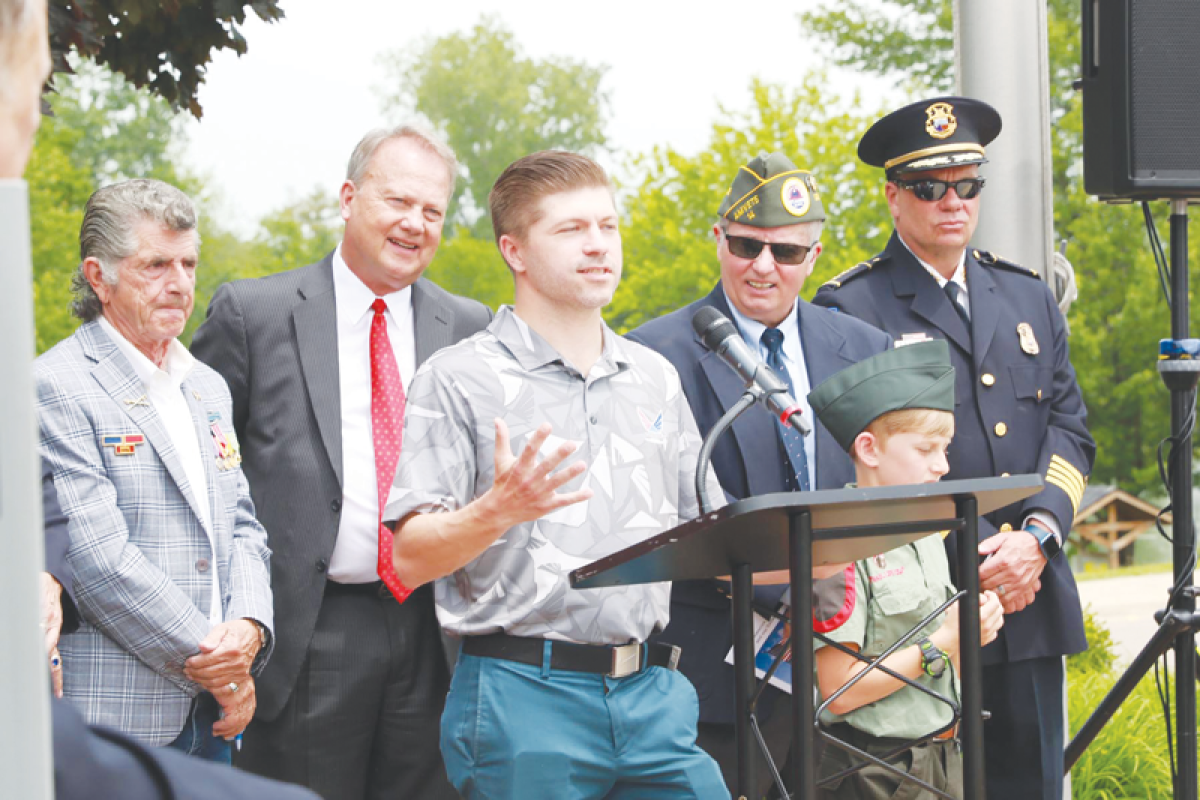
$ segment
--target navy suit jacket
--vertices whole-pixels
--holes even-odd
[[[823,285],[812,302],[855,316],[899,338],[910,333],[948,340],[956,376],[956,432],[949,450],[949,480],[1038,472],[1047,481],[1043,492],[979,519],[981,540],[1006,527],[1021,528],[1030,512],[1040,509],[1054,516],[1064,537],[1069,533],[1095,454],[1095,444],[1086,427],[1086,411],[1070,360],[1065,323],[1049,288],[1031,271],[979,250],[967,250],[965,264],[972,328],[970,332],[938,284],[894,233],[884,252]],[[1065,556],[1059,555],[1045,567],[1036,600],[1023,611],[1007,615],[998,639],[983,650],[985,665],[1072,654],[1086,648],[1078,591]],[[957,566],[957,536],[946,537],[952,572]]]
[[[732,644],[727,584],[713,580],[677,582],[672,589],[671,622],[660,638],[683,647],[680,669],[695,684],[700,702],[700,718],[702,722],[732,724],[735,717],[733,669],[724,660]],[[744,393],[744,382],[714,353],[708,350],[692,329],[691,320],[696,311],[708,305],[733,318],[720,283],[705,298],[641,326],[626,336],[659,352],[675,366],[701,434],[707,435],[718,420]],[[714,447],[712,462],[724,491],[734,499],[787,491],[787,466],[780,449],[774,416],[754,408],[741,416]],[[800,301],[797,313],[809,381],[813,387],[844,368],[891,347],[891,338],[873,327]],[[840,488],[854,480],[854,468],[848,455],[819,421],[812,420],[817,444],[816,489]],[[784,591],[782,587],[762,587],[755,592],[758,603],[773,604]],[[761,716],[768,716],[773,698],[764,697]]]

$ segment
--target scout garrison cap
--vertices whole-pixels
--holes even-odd
[[[813,221],[822,221],[826,218],[814,178],[810,172],[798,169],[786,155],[776,152],[769,154],[762,153],[740,168],[718,210],[718,215],[731,221],[759,228],[783,227]]]
[[[869,165],[884,168],[890,177],[903,173],[985,163],[984,147],[997,137],[1002,127],[1000,115],[993,107],[981,101],[963,97],[945,96],[913,103],[891,113],[874,123],[862,137],[858,146],[859,159]]]
[[[818,385],[807,397],[815,414],[842,447],[849,452],[856,437],[876,419],[886,413],[903,409],[935,409],[953,413],[955,404],[954,387],[954,368],[951,364],[948,344],[943,339],[912,344],[885,351],[842,370]]]

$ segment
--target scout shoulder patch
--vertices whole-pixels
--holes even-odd
[[[973,250],[972,253],[977,260],[982,264],[995,267],[1026,276],[1040,279],[1040,275],[1037,271],[1008,260],[987,251],[977,250]]]

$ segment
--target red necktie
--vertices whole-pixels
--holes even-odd
[[[369,342],[371,360],[371,414],[374,444],[379,513],[378,558],[377,573],[399,602],[404,602],[412,592],[399,581],[393,566],[393,534],[382,522],[382,516],[393,481],[402,445],[405,393],[388,336],[384,313],[387,307],[383,299],[377,298],[372,305],[374,314],[371,326]]]

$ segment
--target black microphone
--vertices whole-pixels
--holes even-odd
[[[756,385],[764,393],[759,399],[770,411],[803,435],[811,433],[811,426],[802,416],[802,409],[788,392],[787,385],[750,348],[741,337],[733,323],[714,307],[706,306],[699,309],[692,318],[692,327],[707,348],[715,353],[745,381],[747,386]]]

